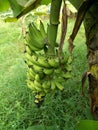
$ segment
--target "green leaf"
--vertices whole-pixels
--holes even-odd
[[[52,2],[51,1],[51,0],[41,0],[41,4],[43,5],[47,5]]]
[[[4,11],[8,10],[10,6],[8,0],[0,0],[0,11]]]
[[[73,3],[73,6],[77,8],[78,10],[81,4],[82,4],[84,0],[67,0],[71,2],[72,5]]]
[[[38,1],[41,1],[39,0],[29,0],[25,5],[24,7],[26,8],[31,5]]]
[[[88,120],[81,120],[79,124],[78,125],[77,130],[98,130],[98,121]]]
[[[46,4],[46,5],[50,3],[52,1],[50,0],[8,0],[13,11],[14,17],[19,18],[26,14],[32,10],[36,8],[38,7],[36,6],[39,6],[41,4]]]
[[[22,7],[21,5],[17,3],[17,0],[9,0],[10,5],[13,11],[14,17],[18,16],[23,9],[23,5]]]
[[[23,6],[30,0],[16,0],[19,5]]]
[[[14,14],[14,17],[20,18],[21,17],[29,12],[34,9],[40,4],[41,0],[19,0],[21,1],[17,0],[9,0],[10,4]]]
[[[66,3],[69,10],[70,8],[71,12],[76,13],[77,11],[75,7],[68,1],[66,1]]]

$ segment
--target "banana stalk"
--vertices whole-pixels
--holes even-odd
[[[60,11],[62,0],[52,0],[51,4],[50,17],[50,25],[49,25],[47,30],[48,38],[49,49],[48,50],[49,53],[54,55],[55,53],[55,49],[56,43],[57,33],[59,21],[59,17]]]

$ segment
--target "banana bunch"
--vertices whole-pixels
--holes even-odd
[[[40,21],[40,27],[38,30],[37,28],[34,24],[34,23],[29,24],[29,31],[27,33],[26,38],[27,44],[29,47],[31,51],[39,51],[43,50],[46,42],[47,35],[45,31],[43,23]]]
[[[26,46],[26,50],[25,54],[27,67],[27,84],[28,86],[32,91],[35,97],[34,103],[35,102],[39,107],[44,100],[45,95],[48,93],[53,92],[56,90],[58,90],[63,91],[64,87],[64,82],[71,77],[70,73],[71,69],[69,64],[71,60],[70,58],[70,60],[64,56],[63,55],[62,61],[60,64],[59,59],[57,55],[53,56],[52,56],[45,54],[44,48],[46,44],[45,41],[47,37],[47,35],[46,33],[42,22],[40,22],[40,29],[39,31],[33,23],[29,25],[29,31],[26,38],[27,42]]]
[[[50,92],[52,92],[56,90],[58,90],[62,91],[64,88],[64,84],[63,84],[66,79],[70,78],[70,74],[67,69],[69,69],[68,64],[67,66],[67,61],[66,57],[64,60],[66,61],[63,61],[62,68],[60,66],[59,61],[57,57],[54,58],[46,56],[43,53],[43,55],[39,53],[40,54],[33,52],[35,53],[31,53],[28,48],[30,47],[27,47],[27,50],[25,54],[27,66],[28,66],[27,75],[27,84],[30,89],[31,89],[35,96],[35,102],[37,105],[41,104],[44,99],[45,95]]]

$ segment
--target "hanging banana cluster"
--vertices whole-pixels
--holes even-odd
[[[27,67],[28,65],[27,76],[27,83],[28,87],[32,90],[35,96],[35,103],[38,105],[40,105],[43,101],[46,94],[50,92],[54,91],[57,89],[62,91],[64,89],[64,85],[63,84],[66,79],[70,78],[70,74],[69,71],[71,70],[69,65],[68,60],[64,55],[61,63],[60,63],[57,54],[56,56],[48,55],[47,51],[48,49],[47,39],[47,35],[46,33],[42,22],[40,22],[40,29],[38,30],[36,26],[33,23],[29,25],[29,30],[26,39],[27,42],[26,47],[26,54],[25,52]],[[52,33],[51,35],[53,35]]]

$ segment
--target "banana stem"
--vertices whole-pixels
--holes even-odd
[[[51,54],[55,54],[55,48],[56,44],[57,32],[59,23],[59,19],[60,11],[62,0],[52,0],[51,4],[50,17],[50,25],[48,27],[48,31],[47,29],[48,33],[48,37],[49,51]]]

